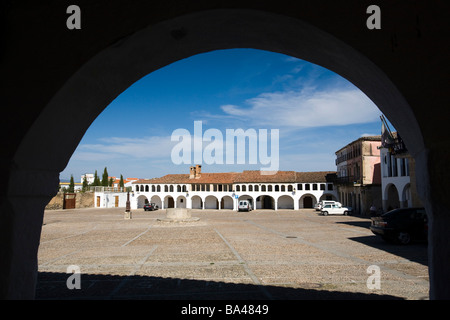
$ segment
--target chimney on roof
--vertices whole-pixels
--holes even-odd
[[[189,179],[194,179],[196,174],[196,168],[192,166],[190,168],[190,174]]]
[[[198,179],[201,177],[201,165],[198,165],[197,163],[195,170],[195,178]]]

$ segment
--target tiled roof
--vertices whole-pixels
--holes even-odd
[[[250,183],[254,182],[259,183],[269,183],[276,182],[283,183],[295,182],[295,171],[278,171],[273,174],[261,174],[261,170],[254,170],[250,171],[244,171],[237,176],[235,183]]]
[[[261,171],[257,170],[248,170],[241,173],[228,172],[230,173],[201,173],[200,178],[190,179],[188,174],[169,174],[159,178],[137,180],[132,184],[211,184],[215,183],[222,184],[245,183],[300,183],[327,182],[326,178],[327,174],[336,174],[336,171],[305,172],[285,171],[278,171],[274,174],[261,174]]]
[[[334,171],[320,171],[318,172],[296,172],[296,182],[299,183],[303,183],[322,182],[327,182],[327,175],[332,175],[337,173]]]

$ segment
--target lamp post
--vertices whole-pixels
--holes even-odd
[[[124,215],[124,219],[128,219],[127,220],[132,218],[130,207],[130,197],[129,192],[128,190],[127,194],[126,209]]]
[[[126,212],[130,212],[130,195],[128,190],[127,195],[126,208]]]

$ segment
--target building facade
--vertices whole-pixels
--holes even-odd
[[[244,199],[249,200],[255,209],[290,209],[297,210],[301,208],[313,208],[317,202],[324,199],[337,200],[337,193],[333,182],[329,177],[336,174],[333,172],[326,171],[320,172],[308,172],[280,171],[271,175],[265,175],[258,171],[244,171],[240,173],[231,172],[223,173],[205,173],[201,171],[201,165],[190,167],[189,174],[169,174],[159,178],[138,180],[132,183],[132,191],[130,195],[130,203],[132,209],[142,208],[147,202],[154,203],[160,208],[178,208],[232,210],[237,210],[238,201]]]
[[[354,213],[362,215],[368,215],[371,205],[381,209],[382,202],[381,195],[380,154],[381,136],[365,136],[353,141],[337,151],[336,154],[337,177],[336,182],[339,200],[343,205],[352,207]]]
[[[382,208],[384,212],[397,208],[416,207],[422,206],[422,203],[418,196],[416,187],[415,162],[406,149],[406,147],[401,148],[401,152],[398,152],[398,148],[396,148],[385,146],[380,146],[381,178]],[[397,132],[392,132],[394,141],[398,141]]]

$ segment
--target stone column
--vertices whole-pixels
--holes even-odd
[[[0,299],[33,299],[35,295],[38,266],[38,261],[37,257],[45,206],[57,192],[59,185],[59,172],[48,172],[11,170],[7,187],[6,194],[1,203],[0,232]]]
[[[450,172],[447,167],[450,160],[450,145],[443,145],[437,147],[433,150],[425,150],[415,156],[417,188],[418,193],[424,204],[428,217],[428,258],[430,285],[430,299],[450,299],[450,210],[448,204],[448,197],[450,193],[450,188],[448,184],[443,182],[449,181],[450,177]]]

